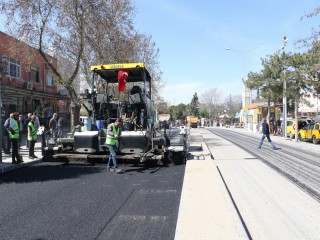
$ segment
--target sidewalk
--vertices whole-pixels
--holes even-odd
[[[18,169],[26,167],[30,165],[32,165],[41,161],[42,159],[41,147],[41,143],[39,142],[38,141],[35,145],[35,152],[34,150],[35,155],[39,158],[31,159],[28,158],[29,154],[29,149],[24,146],[20,150],[20,154],[23,158],[23,160],[24,162],[20,164],[12,164],[12,159],[11,154],[6,154],[2,153],[2,163],[0,163],[0,174],[1,174]]]
[[[246,234],[241,223],[222,180],[216,165],[216,160],[232,153],[230,149],[225,150],[225,146],[220,146],[213,151],[209,149],[205,141],[210,141],[210,139],[204,139],[212,134],[205,128],[190,129],[190,143],[189,156],[186,165],[185,173],[180,201],[179,211],[176,229],[175,240],[191,239],[196,240],[227,239],[233,240],[238,239],[247,239]]]

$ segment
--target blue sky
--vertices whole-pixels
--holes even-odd
[[[227,0],[223,1],[203,0],[132,0],[137,10],[135,18],[136,27],[139,32],[151,35],[160,51],[160,65],[163,72],[163,79],[166,85],[161,94],[170,104],[175,105],[182,103],[189,104],[195,91],[200,96],[207,90],[211,88],[220,88],[222,102],[227,95],[241,95],[244,87],[241,80],[245,73],[252,71],[257,72],[261,70],[261,58],[265,58],[268,54],[272,54],[281,49],[283,36],[287,35],[288,39],[286,50],[291,52],[306,51],[297,47],[295,43],[298,39],[309,36],[313,27],[317,28],[319,24],[319,17],[300,19],[304,14],[312,11],[320,6],[319,0],[270,0],[266,1],[246,0]],[[226,51],[225,48],[230,48],[238,51]]]
[[[159,61],[166,87],[162,91],[163,96],[172,106],[181,103],[189,104],[195,91],[199,97],[207,90],[214,88],[219,88],[221,92],[221,103],[227,95],[241,95],[244,87],[241,80],[244,75],[251,71],[257,72],[261,70],[261,58],[265,58],[268,54],[272,54],[281,49],[283,36],[287,35],[288,39],[286,50],[292,52],[305,51],[305,49],[300,49],[295,46],[296,41],[311,34],[311,29],[319,27],[319,17],[300,19],[305,13],[313,11],[316,7],[320,7],[319,0],[267,0],[263,1],[251,0],[228,0],[222,1],[204,0],[132,0],[136,8],[135,25],[139,32],[151,35],[160,51]],[[225,48],[230,48],[238,51],[226,51]],[[0,22],[0,30],[4,28]],[[0,15],[0,20],[4,19]]]

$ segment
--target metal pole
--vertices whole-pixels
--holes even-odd
[[[317,112],[316,121],[320,121],[319,120],[318,117],[319,119],[318,110],[318,104],[319,94],[315,95],[317,96]]]
[[[287,104],[286,87],[287,89],[286,83],[287,85],[286,78],[286,67],[284,63],[284,67],[283,71],[284,75],[283,84],[283,128],[284,126],[283,133],[283,137],[287,138]],[[287,43],[287,38],[285,35],[283,38],[283,47],[282,45],[283,52],[283,56],[285,59],[285,47]]]
[[[92,128],[92,125],[95,124],[96,119],[95,118],[95,108],[96,98],[94,89],[95,87],[95,69],[92,74],[91,89],[91,97],[92,111],[91,122],[92,120],[91,128]],[[90,129],[92,130],[94,129],[92,129]]]

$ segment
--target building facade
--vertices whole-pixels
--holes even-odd
[[[7,118],[11,112],[18,112],[21,114],[26,115],[31,112],[37,112],[47,123],[54,112],[57,112],[58,114],[68,118],[70,99],[67,92],[62,90],[61,86],[57,86],[54,81],[54,75],[50,67],[37,50],[14,38],[0,31],[0,67],[1,89],[2,113],[2,117]],[[47,54],[48,59],[53,66],[57,67],[57,59]]]

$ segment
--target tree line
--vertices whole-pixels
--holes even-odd
[[[228,114],[232,118],[234,118],[236,114],[240,112],[242,103],[240,95],[228,95],[222,103],[221,98],[221,93],[219,88],[213,88],[208,90],[201,94],[199,98],[197,93],[194,93],[190,103],[186,104],[181,103],[176,106],[167,106],[167,108],[163,108],[159,111],[167,112],[170,113],[172,120],[185,119],[186,116],[197,116],[201,118],[207,118],[211,124],[222,114]]]

